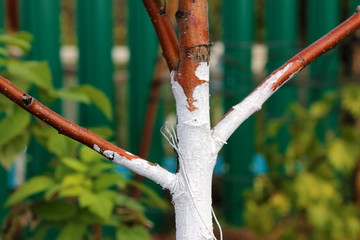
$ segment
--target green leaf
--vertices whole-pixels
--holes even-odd
[[[90,132],[92,132],[96,135],[102,137],[100,138],[108,139],[114,135],[112,134],[114,134],[112,129],[108,127],[93,127],[89,129],[92,131]]]
[[[82,94],[86,95],[97,108],[110,120],[112,120],[113,116],[112,106],[110,101],[104,93],[100,90],[90,85],[83,85],[72,89],[72,91],[81,93]]]
[[[43,89],[47,91],[54,91],[51,79],[51,74],[50,69],[47,63],[48,62],[30,61],[10,60],[7,67],[8,71],[12,75],[16,78],[20,78],[26,81],[30,82],[34,84],[38,87]]]
[[[60,161],[65,165],[71,169],[72,169],[78,172],[86,172],[88,168],[87,169],[87,165],[84,164],[78,160],[73,158],[67,157],[62,157]]]
[[[89,166],[88,175],[93,177],[97,176],[102,173],[107,171],[112,170],[115,168],[114,164],[109,161],[105,160],[101,160],[97,162],[95,162]]]
[[[30,129],[32,134],[36,137],[36,138],[43,146],[47,146],[48,140],[51,136],[58,135],[57,131],[53,128],[49,126],[41,126],[37,124],[32,124]]]
[[[334,139],[330,144],[327,155],[330,162],[332,166],[336,169],[340,171],[347,171],[345,172],[352,170],[355,164],[356,160],[356,156],[353,155],[352,152],[344,141],[340,139]]]
[[[114,205],[114,201],[115,197],[114,192],[105,191],[97,193],[96,194],[92,192],[88,191],[84,191],[79,197],[79,205],[84,208],[86,207],[93,213],[105,220],[110,218]]]
[[[11,165],[16,156],[17,156],[23,152],[25,148],[28,144],[29,142],[30,136],[28,132],[23,132],[19,134],[20,135],[14,137],[13,140],[5,144],[0,147],[0,162],[6,169],[10,168]]]
[[[0,47],[0,55],[5,56],[3,57],[8,57],[9,55],[9,53],[7,49],[3,47]]]
[[[49,151],[61,157],[64,156],[68,156],[72,154],[76,149],[79,144],[78,142],[74,140],[59,134],[55,134],[50,137],[47,142],[47,145],[46,145]]]
[[[53,196],[57,196],[55,195],[61,190],[61,186],[60,184],[56,184],[54,185],[47,190],[44,194],[44,199],[47,201],[49,201],[55,197]]]
[[[116,232],[116,240],[150,240],[151,238],[151,237],[148,230],[143,227],[139,226],[134,226],[130,227],[124,226],[122,226],[118,228]]]
[[[47,176],[38,176],[34,177],[29,180],[12,194],[8,199],[5,205],[7,206],[11,206],[19,202],[24,200],[29,197],[33,195],[44,191],[48,189],[54,185],[55,184],[52,178]]]
[[[71,218],[76,215],[76,206],[73,205],[66,201],[62,200],[54,200],[56,201],[46,202],[40,202],[34,206],[33,211],[34,209],[35,215],[36,214],[45,220],[52,221],[62,221],[67,220]]]
[[[70,186],[64,189],[61,189],[59,192],[59,197],[64,197],[62,198],[71,197],[77,197],[82,194],[82,192],[86,191],[89,189],[82,186]]]
[[[62,228],[61,227],[60,233],[57,239],[58,240],[83,240],[86,233],[86,225],[83,224],[78,222],[73,221],[68,223]]]
[[[347,84],[341,91],[342,107],[350,112],[355,118],[359,119],[360,117],[360,86],[357,84]]]
[[[144,195],[144,198],[141,199],[141,201],[148,205],[152,207],[163,209],[167,209],[169,206],[167,202],[156,193],[153,189],[149,187],[144,184],[139,183],[135,181],[129,180],[128,179],[128,184],[137,188],[139,188]]]
[[[144,211],[144,206],[138,201],[128,196],[122,194],[118,194],[116,197],[116,205],[119,206],[124,207],[127,209],[129,209],[135,211]]]
[[[120,174],[114,173],[106,173],[99,175],[97,179],[95,180],[94,181],[93,188],[95,191],[99,191],[104,190],[112,186],[114,186],[121,181],[125,181],[124,180]]]
[[[74,88],[61,89],[57,90],[53,93],[55,97],[57,97],[64,100],[71,100],[79,102],[88,104],[92,102],[91,101],[89,97],[85,94],[82,92],[77,90],[78,87]]]
[[[92,184],[90,179],[86,178],[87,177],[83,174],[79,173],[72,173],[74,174],[69,174],[65,176],[61,184],[63,188],[68,187],[76,186],[80,186],[91,187]]]
[[[0,146],[8,142],[21,133],[23,133],[28,126],[29,126],[30,120],[30,116],[27,112],[22,109],[17,107],[18,108],[15,108],[13,113],[9,115],[0,121],[0,131],[1,135],[0,142]],[[9,127],[9,126],[13,126],[14,127]]]
[[[310,224],[316,228],[324,229],[324,228],[328,226],[328,224],[330,216],[329,211],[325,205],[323,204],[318,204],[316,205],[311,205],[308,207],[308,211],[307,214]]]
[[[40,226],[37,227],[34,234],[29,238],[27,239],[29,240],[33,240],[46,239],[46,237],[48,233],[51,229],[51,226],[45,224],[41,224],[40,222]]]
[[[104,220],[100,218],[100,217],[95,214],[91,212],[86,208],[80,208],[77,214],[77,218],[83,223],[88,225],[95,224],[103,223]]]
[[[95,161],[98,161],[102,156],[102,155],[86,146],[81,146],[79,155],[81,160],[85,162],[86,163],[91,163]]]
[[[0,37],[0,43],[3,44],[11,45],[16,46],[22,49],[25,53],[29,51],[31,48],[31,46],[30,41],[32,40],[32,36],[28,33],[24,32],[20,32],[12,35],[5,34],[1,34]]]

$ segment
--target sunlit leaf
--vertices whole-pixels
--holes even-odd
[[[76,159],[67,157],[62,157],[60,161],[65,165],[70,168],[78,172],[86,172],[87,170],[87,165],[83,164],[83,163]]]
[[[106,191],[95,193],[89,191],[85,191],[80,195],[79,199],[79,203],[81,207],[86,207],[93,213],[105,220],[110,218],[114,205],[114,201],[115,197],[114,193]]]
[[[347,146],[345,142],[339,139],[335,139],[330,143],[328,151],[328,158],[330,162],[334,168],[340,171],[349,171],[354,167],[356,160],[356,155],[355,157]]]
[[[90,98],[86,94],[82,92],[77,90],[77,86],[75,89],[75,91],[73,88],[61,89],[57,90],[54,92],[54,96],[56,96],[61,99],[66,100],[73,100],[79,102],[88,104],[91,102]]]
[[[86,146],[81,146],[80,151],[80,156],[81,160],[87,163],[90,163],[94,161],[99,160],[102,156],[100,154]]]
[[[114,186],[119,182],[124,180],[120,174],[116,173],[104,173],[100,175],[94,181],[93,185],[93,189],[96,191],[99,191],[104,190],[112,186]]]
[[[25,111],[19,108],[15,108],[12,114],[10,114],[6,117],[1,120],[0,121],[0,131],[1,135],[0,140],[0,145],[2,145],[13,139],[13,138],[21,133],[23,133],[28,126],[30,122],[30,114],[29,114]],[[13,126],[14,127],[9,127],[9,126]]]
[[[28,81],[45,90],[49,91],[53,91],[53,87],[51,79],[51,73],[47,62],[30,61],[10,60],[7,66],[9,73],[16,78],[20,78],[26,81]]]
[[[73,93],[78,92],[87,96],[96,107],[110,120],[111,120],[113,116],[113,112],[111,103],[107,96],[100,90],[90,85],[83,85],[81,86],[72,88]]]
[[[33,195],[44,191],[48,189],[54,185],[55,184],[52,178],[47,176],[38,176],[34,177],[29,180],[12,194],[8,199],[6,203],[6,206],[10,206],[15,204],[26,199],[27,198]]]
[[[32,36],[28,33],[24,32],[19,32],[17,33],[12,35],[6,34],[1,34],[0,37],[0,43],[19,47],[20,48],[26,53],[27,52],[31,49],[31,46],[30,41],[32,40]]]
[[[316,228],[323,229],[328,226],[329,221],[330,217],[330,211],[325,207],[327,206],[318,204],[316,205],[311,205],[308,207],[308,211],[307,214],[310,224]]]

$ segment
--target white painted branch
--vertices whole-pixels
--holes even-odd
[[[292,73],[294,66],[292,65],[302,65],[303,63],[300,58],[294,61],[291,61],[284,65],[280,70],[276,71],[266,79],[249,95],[242,101],[236,105],[232,107],[229,111],[223,118],[212,130],[212,136],[220,141],[219,151],[221,147],[241,124],[254,113],[259,110],[260,110],[264,102],[278,89],[287,81],[291,79],[294,75],[303,68],[299,68],[296,72]],[[279,80],[285,75],[290,75],[287,79],[278,86]]]
[[[175,174],[171,173],[157,164],[154,164],[138,157],[128,152],[125,154],[130,157],[121,156],[117,153],[113,151],[100,149],[97,145],[93,145],[93,149],[101,154],[113,162],[129,169],[142,176],[150,179],[157,183],[165,189],[169,189],[171,193],[173,191],[176,179]]]

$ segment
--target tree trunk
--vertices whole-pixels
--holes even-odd
[[[191,99],[190,101],[183,88],[176,80],[176,75],[181,77],[181,73],[176,73],[172,72],[172,88],[176,102],[176,107],[178,119],[177,128],[178,138],[177,149],[179,164],[179,171],[176,176],[176,185],[173,192],[173,201],[175,208],[176,219],[177,239],[213,239],[212,212],[211,186],[213,169],[215,165],[219,146],[211,134],[209,110],[209,66],[207,62],[199,62],[194,74],[200,84],[193,88]]]

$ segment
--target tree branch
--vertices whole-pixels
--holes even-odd
[[[46,123],[56,129],[59,133],[69,137],[91,148],[101,154],[108,159],[113,162],[126,167],[135,172],[154,181],[159,184],[164,188],[171,190],[173,186],[175,177],[173,174],[162,168],[159,165],[151,163],[116,146],[94,134],[90,131],[79,126],[69,121],[51,110],[29,95],[19,89],[4,77],[0,76],[0,92],[12,101],[33,115]]]
[[[268,77],[249,95],[242,101],[230,109],[218,124],[212,129],[212,136],[222,142],[221,147],[238,127],[249,117],[255,112],[261,109],[261,107],[266,100],[285,83],[314,60],[326,52],[332,49],[342,40],[360,27],[360,5],[355,14],[317,41],[296,55],[282,66],[276,70]]]
[[[143,3],[148,14],[152,22],[160,43],[163,53],[164,57],[166,60],[168,67],[170,71],[174,70],[177,66],[179,61],[179,44],[178,39],[175,32],[170,20],[166,12],[166,6],[163,6],[161,0],[143,0]]]

